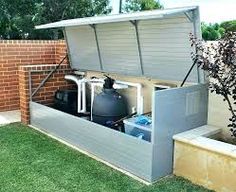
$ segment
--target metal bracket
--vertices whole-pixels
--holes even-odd
[[[136,37],[137,41],[138,49],[140,64],[140,68],[142,75],[144,75],[143,64],[142,53],[141,51],[140,40],[138,28],[138,21],[136,20],[130,20],[130,22],[135,28]]]
[[[184,13],[185,15],[192,24],[193,24],[193,28],[194,36],[197,37],[197,26],[195,18],[196,18],[196,12],[194,11],[189,11]],[[181,85],[181,87],[182,87],[190,74],[196,64],[195,62],[191,67]],[[198,67],[197,68],[197,80],[199,84],[201,82],[200,77],[200,71]]]
[[[99,60],[100,65],[100,69],[103,70],[102,58],[101,57],[100,46],[99,46],[97,33],[96,26],[95,24],[90,24],[90,27],[93,28],[94,32],[95,38],[97,49]]]
[[[197,16],[196,14],[199,14],[195,11],[190,12],[192,13],[193,23],[194,34],[195,38],[198,38],[197,32],[197,28],[198,28],[196,20]],[[201,81],[200,74],[200,70],[198,66],[197,67],[197,80],[199,84]],[[197,49],[196,51],[195,49],[196,53],[197,53]],[[196,49],[196,47],[194,48]]]
[[[63,28],[63,34],[65,39],[66,45],[66,49],[68,57],[68,60],[69,64],[71,67],[72,69],[72,61],[71,56],[70,49],[68,41],[67,32],[66,34],[66,30],[67,29]]]
[[[185,15],[191,23],[194,21],[193,13],[191,12],[192,13],[188,12],[183,13],[185,14]]]

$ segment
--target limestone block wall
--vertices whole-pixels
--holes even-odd
[[[174,144],[174,174],[188,179],[197,184],[216,191],[217,192],[236,192],[236,184],[235,180],[236,176],[236,146],[225,143],[213,139],[207,138],[213,135],[220,133],[221,129],[216,127],[208,126],[204,126],[199,128],[182,133],[174,136],[175,141]]]
[[[199,184],[207,188],[212,189],[218,192],[236,192],[236,184],[235,180],[236,176],[236,158],[231,157],[214,152],[210,151],[194,146],[179,142],[175,142],[175,157],[174,174],[180,176],[184,177],[188,179],[197,184]]]

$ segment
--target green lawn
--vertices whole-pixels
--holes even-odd
[[[6,126],[0,127],[0,192],[32,192],[36,191],[45,192],[65,192],[72,191],[83,192],[92,191],[97,192],[102,191],[107,192],[122,191],[120,192],[136,191],[149,192],[153,191],[158,192],[207,192],[208,190],[198,186],[194,185],[188,181],[178,177],[171,177],[163,179],[152,186],[147,186],[111,168],[84,155],[34,130],[20,124],[11,124]]]

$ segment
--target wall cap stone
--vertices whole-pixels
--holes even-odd
[[[236,145],[234,145],[219,141],[209,138],[208,137],[212,136],[218,133],[221,133],[222,129],[221,128],[208,125],[206,125],[182,133],[174,135],[173,138],[176,141],[184,143],[198,147],[207,150],[220,154],[221,154],[232,157],[232,158],[236,158]]]

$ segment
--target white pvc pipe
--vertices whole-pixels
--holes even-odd
[[[85,113],[86,111],[86,84],[87,82],[91,83],[91,121],[92,119],[92,108],[95,95],[95,86],[99,86],[102,87],[104,82],[104,79],[84,79],[86,78],[80,79],[73,75],[67,75],[66,74],[65,79],[73,81],[77,84],[78,88],[78,113]],[[143,114],[143,102],[142,89],[142,85],[139,83],[135,83],[123,81],[116,80],[114,84],[114,88],[128,88],[120,85],[125,85],[133,87],[136,87],[137,91],[136,101],[137,109],[137,114]],[[82,91],[82,95],[81,93]]]
[[[74,81],[77,85],[78,92],[77,103],[77,112],[80,113],[85,113],[86,111],[86,94],[85,79],[80,79],[77,77],[73,75],[66,75],[65,78],[67,80]],[[81,90],[82,92],[82,97],[81,94]]]
[[[134,87],[136,87],[137,91],[136,101],[137,105],[137,114],[143,114],[143,103],[142,88],[142,84],[140,83],[135,83],[123,81],[115,81],[118,83]]]
[[[84,113],[86,112],[86,86],[85,82],[82,82],[82,107],[81,112]]]

